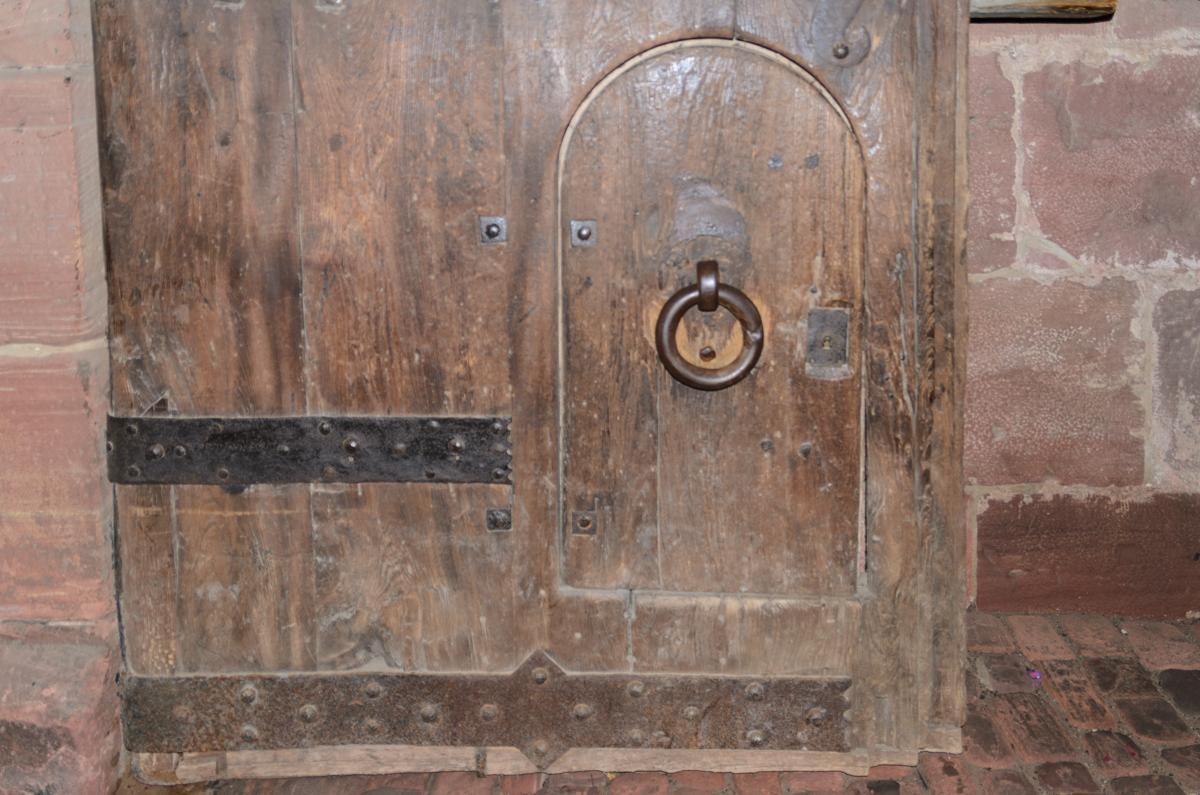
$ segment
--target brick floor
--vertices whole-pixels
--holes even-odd
[[[877,767],[863,778],[834,773],[576,773],[539,778],[535,776],[479,778],[465,773],[221,783],[194,787],[158,788],[125,781],[120,795],[368,795],[442,795],[552,795],[817,795],[822,793],[1000,795],[1048,795],[1052,793],[1109,793],[1113,795],[1198,794],[1200,786],[1200,635],[1188,624],[1114,620],[1097,615],[1013,616],[971,613],[968,617],[968,708],[963,755],[924,754],[917,768]]]

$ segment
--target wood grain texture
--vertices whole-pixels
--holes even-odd
[[[1110,16],[1116,12],[1117,0],[970,0],[970,15],[972,19],[1038,19],[1061,20],[1093,19]]]
[[[813,307],[839,306],[861,321],[863,166],[853,132],[807,74],[765,49],[706,39],[649,52],[611,78],[588,102],[567,141],[563,167],[562,232],[569,239],[568,218],[596,219],[600,245],[585,248],[562,243],[565,579],[574,586],[663,589],[676,591],[850,594],[855,588],[858,539],[860,382],[850,367],[840,380],[813,379],[805,370],[806,318]],[[745,291],[763,314],[767,341],[761,362],[744,382],[717,392],[700,392],[676,383],[661,366],[652,341],[658,311],[672,292],[696,281],[695,263],[708,258],[720,262],[722,281]],[[680,326],[679,347],[698,366],[704,345],[717,352],[709,367],[733,361],[742,345],[739,324],[724,310],[706,316],[694,310]],[[595,533],[578,533],[570,517],[588,509],[597,514]],[[858,333],[851,334],[850,356],[857,359]]]
[[[502,39],[498,6],[484,0],[455,3],[356,2],[332,11],[316,2],[296,4],[295,40],[304,57],[297,61],[301,239],[309,361],[309,406],[315,413],[508,415],[511,411],[509,317],[511,256],[506,246],[481,246],[477,217],[505,214]],[[315,496],[314,527],[320,561],[317,598],[320,667],[340,668],[375,663],[422,669],[504,670],[528,653],[513,646],[515,584],[510,575],[511,533],[487,533],[485,511],[511,503],[509,487],[465,485],[446,489],[390,484],[322,490]]]
[[[294,138],[291,87],[290,9],[284,4],[261,4],[233,13],[219,4],[194,2],[164,4],[147,1],[96,4],[95,29],[109,283],[114,413],[134,416],[153,408],[194,415],[296,414],[305,411],[299,271],[296,263]],[[157,514],[155,528],[140,522],[141,540],[119,531],[124,581],[134,595],[144,582],[161,582],[161,560],[174,548],[178,588],[155,596],[176,606],[174,610],[156,609],[140,617],[156,624],[137,632],[158,646],[177,633],[179,672],[260,665],[269,669],[311,666],[305,607],[312,590],[293,580],[305,567],[309,534],[307,486],[226,494],[215,488],[173,491],[169,509]],[[208,611],[204,594],[241,594],[233,603],[244,606],[255,600],[287,603],[288,616],[301,622],[263,623],[246,632],[231,627],[229,611]],[[121,496],[119,501],[136,506],[146,498]],[[119,493],[143,487],[117,487]]]

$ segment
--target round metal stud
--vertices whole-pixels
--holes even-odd
[[[636,698],[645,694],[645,684],[639,680],[631,681],[627,686],[627,691],[629,695]]]
[[[589,704],[582,702],[580,702],[575,704],[572,710],[572,714],[576,719],[583,720],[591,717],[594,713],[594,708]]]
[[[114,449],[114,445],[111,441],[107,441],[105,446],[107,453],[112,453]]]
[[[368,699],[378,699],[383,693],[383,686],[377,682],[369,682],[365,687],[364,692]]]
[[[276,451],[278,454],[285,455],[290,452],[290,446],[284,443],[279,443],[276,448]]]
[[[645,742],[645,734],[639,729],[634,728],[628,732],[627,737],[630,744],[636,746],[642,746]]]
[[[499,237],[501,233],[501,229],[499,224],[493,222],[486,225],[484,231],[485,236],[489,239],[495,239]]]
[[[390,449],[392,456],[401,457],[407,454],[408,446],[405,442],[397,442],[392,444]]]
[[[532,744],[531,749],[536,756],[545,756],[549,751],[549,745],[545,740],[539,739]]]
[[[436,705],[431,703],[427,703],[420,706],[419,715],[422,721],[429,723],[437,721],[440,715],[440,708]]]
[[[591,239],[593,232],[592,228],[587,225],[583,225],[578,228],[577,233],[578,240],[586,241]]]
[[[839,42],[833,48],[833,53],[834,57],[840,60],[846,58],[849,54],[849,48],[845,43]]]
[[[500,432],[504,430],[504,426],[502,422],[497,421],[492,423],[491,429],[496,432]]]
[[[504,468],[496,468],[493,472],[493,479],[499,481],[505,480],[508,476],[508,470]]]
[[[224,468],[219,468],[216,473],[219,480],[228,480],[230,476],[228,469]]]
[[[130,436],[135,436],[139,433],[139,429],[136,424],[130,423],[125,427],[126,433]]]
[[[461,436],[453,436],[448,443],[448,447],[452,452],[461,453],[465,447],[465,442]]]
[[[323,435],[327,435],[331,433],[332,429],[331,424],[327,421],[323,421],[319,424],[318,429],[319,433]]]
[[[700,709],[693,705],[684,708],[683,713],[684,718],[690,721],[695,721],[700,717],[701,713]]]
[[[180,444],[175,446],[173,450],[174,455],[178,458],[184,458],[187,454],[187,449],[184,445]]]
[[[766,742],[766,736],[764,732],[760,730],[755,729],[747,732],[746,738],[750,745],[754,747],[762,747]]]
[[[482,706],[479,713],[481,719],[487,722],[495,721],[499,716],[499,709],[497,705],[489,703]]]
[[[543,667],[537,667],[532,670],[531,675],[534,683],[540,685],[545,683],[549,677],[549,673],[547,669]]]
[[[826,709],[821,707],[814,707],[806,712],[806,721],[809,725],[816,726],[822,725],[827,717],[828,713]]]
[[[657,731],[652,734],[651,742],[654,747],[666,749],[671,747],[672,743],[672,739],[669,735],[662,731]]]
[[[148,451],[149,456],[154,459],[160,459],[166,456],[166,451],[163,445],[156,443],[151,446]]]
[[[357,453],[359,449],[359,444],[357,440],[352,437],[347,437],[343,442],[342,446],[345,451],[351,454]]]
[[[299,711],[300,720],[306,723],[310,723],[314,722],[318,715],[318,708],[312,703],[303,705]]]
[[[141,476],[141,471],[139,467],[135,465],[130,465],[126,471],[128,477],[133,478],[137,478]]]
[[[240,735],[245,742],[255,742],[259,736],[258,730],[252,725],[246,724],[241,728]]]
[[[239,696],[240,700],[245,704],[249,705],[255,703],[258,698],[258,692],[256,687],[250,684],[247,684],[240,689]]]
[[[381,733],[383,729],[382,723],[378,720],[374,718],[367,718],[363,723],[363,729],[368,733],[374,735]]]
[[[763,685],[758,682],[754,682],[747,685],[744,692],[746,697],[751,700],[762,700],[765,693]]]

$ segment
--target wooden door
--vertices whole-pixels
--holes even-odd
[[[838,0],[502,0],[269,0],[262,2],[102,0],[95,11],[113,365],[110,471],[117,493],[126,742],[147,774],[180,778],[412,769],[843,769],[914,760],[918,749],[957,749],[962,706],[960,405],[961,82],[966,5],[952,1],[849,3]],[[677,299],[684,308],[673,330],[660,321]]]

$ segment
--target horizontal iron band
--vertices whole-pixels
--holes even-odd
[[[758,678],[712,676],[565,673],[547,654],[537,651],[512,674],[456,674],[354,673],[141,677],[128,677],[123,684],[123,713],[126,747],[135,752],[193,752],[310,747],[319,745],[384,744],[518,748],[543,769],[569,748],[751,749],[845,751],[848,679]]]
[[[510,417],[314,417],[242,418],[108,417],[108,468],[110,481],[122,484],[192,484],[235,485],[319,482],[414,482],[511,483]]]

